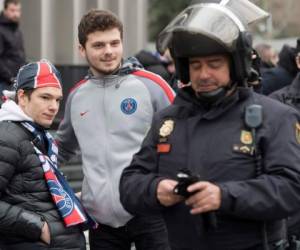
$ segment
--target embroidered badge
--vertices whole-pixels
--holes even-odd
[[[300,144],[300,125],[298,121],[295,125],[295,129],[296,137],[297,142]]]
[[[254,147],[250,147],[245,145],[234,145],[233,147],[233,151],[240,153],[251,155],[253,155],[254,149]]]
[[[251,132],[244,130],[241,131],[241,135],[240,139],[243,144],[247,144],[248,145],[253,143],[253,140]]]
[[[135,99],[131,98],[128,98],[124,99],[121,103],[120,107],[121,107],[122,112],[128,115],[130,115],[134,113],[137,109],[137,103]]]
[[[165,120],[159,131],[159,135],[162,137],[166,137],[170,135],[172,132],[174,128],[174,121],[169,119],[170,120]]]
[[[157,152],[160,153],[166,153],[170,152],[171,148],[171,145],[166,143],[161,143],[157,145]]]

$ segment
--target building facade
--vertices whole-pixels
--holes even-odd
[[[28,61],[37,60],[41,58],[45,58],[51,61],[57,65],[83,65],[86,63],[80,57],[78,50],[77,27],[82,15],[92,8],[112,10],[124,23],[124,44],[125,56],[132,55],[146,46],[147,38],[147,4],[148,0],[64,0],[22,0],[22,9],[21,28],[24,34],[26,54]],[[3,7],[3,0],[0,0],[0,6]]]

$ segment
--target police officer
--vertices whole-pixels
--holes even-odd
[[[297,44],[295,52],[295,65],[297,66],[298,72],[298,73],[290,85],[288,85],[274,92],[273,92],[269,95],[270,97],[286,104],[295,107],[299,112],[300,110],[300,97],[299,99],[300,93],[300,38],[297,39]]]
[[[300,112],[300,38],[298,38],[297,43],[295,59],[296,64],[299,72],[291,84],[281,89],[274,92],[269,95],[270,97],[288,105],[292,106]],[[289,242],[289,250],[300,250],[300,212],[298,211],[287,219],[287,225],[288,229],[287,230]]]
[[[182,82],[191,84],[181,89],[172,105],[156,115],[151,128],[140,150],[134,157],[130,166],[123,171],[120,183],[121,202],[128,211],[134,214],[162,213],[168,228],[170,244],[173,250],[242,250],[283,249],[284,227],[282,219],[299,209],[300,175],[299,163],[300,157],[300,135],[299,116],[294,109],[256,93],[246,86],[251,69],[251,42],[247,28],[247,24],[263,17],[266,13],[248,1],[222,1],[221,3],[201,4],[190,6],[175,18],[160,35],[158,46],[169,46],[172,52],[179,77]]]

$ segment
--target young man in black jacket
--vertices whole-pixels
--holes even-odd
[[[248,1],[223,1],[219,4],[200,4],[189,7],[173,20],[160,35],[158,47],[170,46],[179,77],[182,82],[191,84],[179,91],[172,105],[154,116],[152,126],[139,151],[133,158],[131,165],[124,170],[120,182],[120,192],[121,202],[128,211],[135,214],[163,213],[168,230],[172,250],[273,250],[284,249],[284,225],[282,220],[300,208],[300,134],[299,115],[294,109],[252,91],[247,85],[251,70],[252,50],[250,35],[247,31],[247,24],[263,17],[266,13]]]
[[[8,250],[26,249],[37,250],[50,249],[63,250],[70,249],[85,250],[85,244],[84,237],[78,225],[85,222],[86,218],[83,214],[79,204],[71,191],[67,190],[63,177],[57,171],[57,147],[51,136],[46,130],[52,123],[54,118],[58,111],[60,102],[62,98],[62,91],[60,74],[52,64],[45,60],[24,65],[19,71],[16,84],[15,101],[7,99],[0,110],[0,243],[1,249]]]

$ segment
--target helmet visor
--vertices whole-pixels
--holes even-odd
[[[233,42],[238,38],[240,30],[238,25],[234,21],[231,17],[226,14],[227,10],[221,6],[216,4],[200,4],[189,7],[176,17],[159,35],[157,42],[157,48],[160,53],[164,52],[169,45],[173,37],[173,32],[182,31],[197,34],[205,35],[210,38],[214,40],[219,41],[227,47],[230,48],[233,46]],[[242,26],[242,22],[238,24]]]
[[[247,0],[224,0],[219,4],[212,3],[206,4],[198,4],[188,7],[177,16],[171,22],[159,35],[156,43],[157,49],[160,53],[164,52],[170,44],[173,37],[173,32],[179,31],[183,31],[196,34],[204,35],[227,47],[229,51],[234,49],[236,41],[239,35],[239,33],[245,31],[248,24],[268,16],[268,14],[258,7]]]
[[[221,5],[225,6],[230,9],[247,25],[249,25],[255,22],[265,19],[269,17],[269,13],[268,13],[254,4],[247,0],[222,0],[220,4]]]

